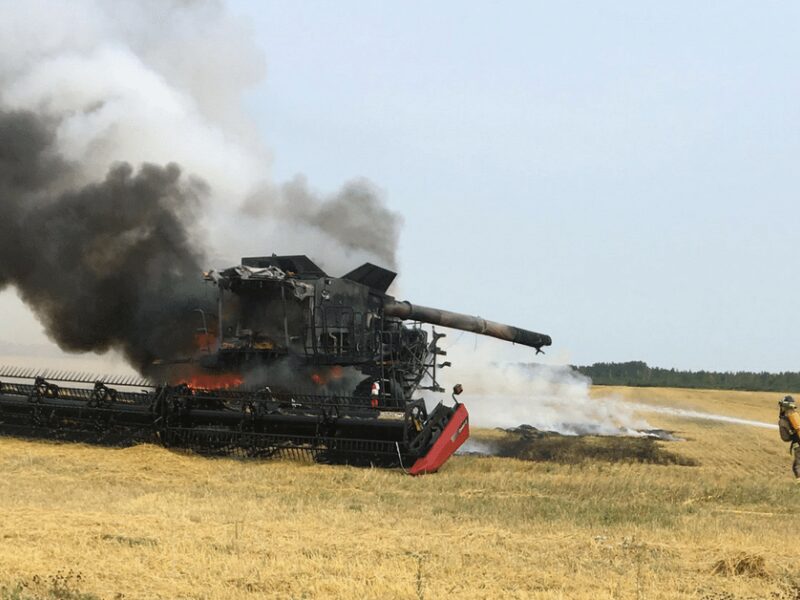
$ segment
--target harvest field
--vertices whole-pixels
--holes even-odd
[[[116,449],[0,438],[0,599],[186,598],[700,598],[713,599],[800,598],[800,575],[795,528],[800,487],[793,484],[787,447],[772,429],[647,413],[650,424],[673,431],[685,441],[654,442],[632,439],[551,438],[549,458],[532,453],[533,460],[472,456],[455,456],[438,475],[410,478],[400,471],[324,466],[288,461],[258,462],[202,458],[150,446]],[[595,388],[593,395],[615,394],[632,401],[704,411],[775,423],[777,398],[775,394],[659,389]],[[500,441],[506,434],[474,431],[474,438]]]

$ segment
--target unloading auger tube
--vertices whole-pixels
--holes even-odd
[[[475,333],[534,348],[540,353],[542,347],[551,345],[552,341],[550,336],[535,332],[469,315],[417,305],[404,301],[390,300],[384,306],[384,314],[388,316],[456,329]]]

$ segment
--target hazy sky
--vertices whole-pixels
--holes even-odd
[[[267,79],[247,101],[274,156],[271,171],[279,181],[303,171],[318,190],[332,190],[353,176],[367,176],[382,188],[390,205],[405,216],[400,255],[400,293],[409,300],[478,314],[552,334],[552,356],[573,362],[642,359],[657,365],[699,369],[800,370],[800,284],[796,276],[800,144],[800,6],[795,2],[619,2],[601,3],[503,2],[235,2],[233,10],[248,17],[267,58]]]
[[[246,20],[267,61],[266,79],[248,94],[245,104],[273,158],[264,175],[280,182],[304,172],[313,188],[327,194],[349,179],[366,176],[382,190],[388,204],[405,218],[401,239],[398,295],[410,301],[475,314],[551,334],[550,361],[580,363],[641,359],[658,366],[700,369],[800,370],[800,283],[797,278],[800,174],[800,5],[796,2],[430,2],[287,2],[232,0],[231,10]],[[29,313],[5,291],[0,299],[7,325],[4,342],[41,344]],[[530,360],[533,353],[454,334],[448,340],[482,348],[507,360]],[[292,247],[272,247],[268,239],[254,239],[252,253],[303,252],[302,238]]]

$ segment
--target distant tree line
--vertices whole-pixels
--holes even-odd
[[[800,389],[800,372],[783,372],[777,373],[740,371],[736,372],[688,371],[651,367],[641,361],[632,361],[619,363],[595,363],[590,366],[574,366],[576,370],[591,378],[594,384],[603,385],[654,387],[672,387],[714,389],[780,392]]]

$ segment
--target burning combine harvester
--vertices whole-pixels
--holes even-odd
[[[397,274],[368,263],[339,278],[331,277],[304,255],[243,258],[241,265],[204,276],[218,290],[216,311],[197,308],[196,355],[178,360],[156,361],[150,378],[92,377],[78,374],[9,368],[0,370],[0,427],[8,433],[109,443],[155,440],[169,447],[187,447],[204,453],[255,456],[306,453],[321,462],[399,466],[414,474],[436,471],[469,436],[468,411],[456,398],[462,386],[453,388],[453,407],[439,402],[430,412],[418,391],[444,392],[437,382],[437,372],[448,365],[437,343],[445,334],[425,331],[423,323],[482,334],[541,350],[552,342],[549,336],[461,314],[400,302],[385,293]]]

